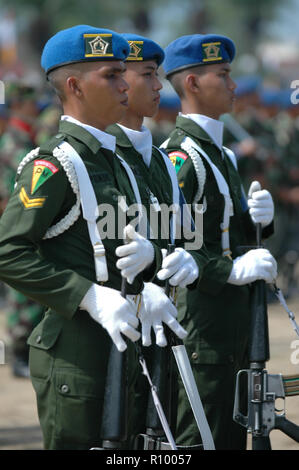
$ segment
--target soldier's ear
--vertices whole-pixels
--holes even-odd
[[[81,88],[79,79],[75,76],[71,76],[67,78],[66,82],[66,86],[67,90],[69,90],[70,93],[76,95],[77,97],[81,97],[82,95],[82,90]]]
[[[198,79],[198,75],[193,73],[188,73],[190,74],[186,75],[185,80],[184,79],[186,89],[193,93],[198,92],[199,88]]]

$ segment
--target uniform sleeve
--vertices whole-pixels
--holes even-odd
[[[39,249],[39,245],[47,230],[65,209],[66,195],[72,191],[64,171],[54,157],[39,160],[43,162],[39,166],[33,162],[27,164],[23,170],[12,195],[0,221],[0,276],[1,280],[34,300],[53,309],[69,318],[74,314],[81,300],[92,283],[70,269],[66,269],[53,263],[41,256]]]

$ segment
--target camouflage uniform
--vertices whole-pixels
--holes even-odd
[[[7,287],[7,327],[12,340],[13,367],[13,371],[16,376],[29,376],[28,361],[29,348],[26,343],[28,337],[33,329],[41,319],[44,309],[38,304],[34,302],[15,290]],[[18,165],[25,155],[35,147],[34,134],[33,127],[26,121],[16,116],[12,115],[10,118],[6,129],[0,140],[0,169],[1,173],[0,186],[1,212],[2,213],[13,190],[16,170]],[[11,100],[26,98],[27,96],[33,100],[32,89],[25,88],[26,95],[22,95],[24,89],[14,86],[10,91],[9,98]]]

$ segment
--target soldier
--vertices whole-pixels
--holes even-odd
[[[133,170],[143,198],[147,203],[146,207],[149,221],[151,210],[159,216],[153,219],[153,224],[150,228],[153,233],[157,233],[157,229],[163,225],[163,221],[168,219],[163,216],[163,208],[172,206],[174,193],[173,184],[178,188],[178,183],[175,171],[168,157],[153,145],[151,132],[143,123],[144,117],[152,117],[158,112],[160,93],[162,85],[158,77],[158,68],[164,60],[164,51],[159,45],[150,39],[134,34],[125,34],[121,35],[129,42],[132,51],[126,60],[126,70],[124,77],[129,86],[128,95],[128,108],[119,123],[111,126],[106,130],[117,138],[117,153],[123,157]],[[206,250],[186,252],[183,248],[184,239],[177,240],[176,263],[181,263],[184,269],[184,275],[180,278],[170,280],[173,285],[190,285],[194,288],[194,282],[207,262]],[[143,292],[143,301],[150,306],[152,295],[160,303],[160,307],[165,323],[167,323],[167,317],[174,307],[161,288],[154,283],[146,283]],[[171,242],[171,235],[167,229],[166,235],[161,242],[161,248],[167,249],[167,244]],[[157,344],[164,347],[167,342],[165,336],[159,333]],[[135,401],[135,410],[138,414],[137,424],[142,431],[142,420]],[[145,345],[151,345],[151,338],[147,336],[143,338]],[[141,400],[147,399],[147,395],[141,392]],[[146,352],[150,358],[152,350]],[[180,332],[176,331],[178,337]],[[158,324],[155,325],[158,331]],[[140,313],[142,317],[142,308]]]
[[[176,168],[179,182],[188,203],[195,204],[199,202],[203,204],[203,235],[210,259],[196,290],[182,290],[179,295],[178,309],[180,321],[189,333],[185,342],[208,420],[213,433],[216,449],[244,449],[246,445],[246,432],[232,420],[236,372],[247,367],[247,353],[250,312],[249,307],[251,282],[261,278],[270,283],[276,275],[276,262],[267,249],[253,249],[242,255],[237,249],[241,245],[255,244],[255,223],[260,222],[264,228],[263,235],[268,235],[272,232],[273,204],[270,193],[266,190],[261,190],[257,182],[251,187],[248,205],[243,193],[240,179],[233,154],[222,146],[223,124],[219,119],[220,115],[230,112],[233,106],[235,85],[230,76],[230,64],[235,54],[234,43],[228,38],[217,35],[201,35],[197,34],[178,38],[165,48],[164,70],[167,76],[181,100],[182,111],[177,118],[176,127],[164,145]],[[178,443],[189,445],[198,443],[200,438],[181,388],[178,415]]]
[[[26,154],[36,146],[35,139],[35,128],[34,124],[39,112],[37,101],[37,91],[32,87],[22,83],[12,82],[7,87],[6,93],[7,103],[9,110],[9,118],[5,130],[0,140],[1,158],[0,162],[1,174],[1,187],[0,191],[1,209],[2,213],[12,192],[16,171],[19,164]],[[9,288],[7,291],[7,327],[11,340],[12,362],[12,372],[17,377],[29,377],[28,356],[29,352],[29,348],[26,342],[32,330],[38,323],[41,320],[44,309],[41,305],[27,298],[21,293]]]
[[[2,212],[13,189],[15,175],[18,165],[25,155],[36,146],[35,138],[36,132],[34,124],[39,112],[37,101],[37,91],[32,87],[21,83],[11,82],[7,87],[6,94],[9,117],[0,141],[1,157],[0,161],[1,169],[1,188],[0,192]]]
[[[123,80],[124,65],[123,61],[129,53],[128,42],[115,32],[86,25],[79,25],[59,32],[49,39],[44,48],[41,64],[61,100],[64,114],[61,118],[58,134],[40,148],[30,152],[20,164],[15,188],[0,222],[0,278],[26,295],[48,307],[43,319],[30,335],[30,373],[37,397],[38,411],[46,449],[87,449],[99,444],[107,364],[111,347],[114,343],[119,351],[127,349],[129,357],[128,382],[131,387],[135,376],[135,353],[132,342],[139,340],[137,310],[144,281],[151,281],[161,266],[162,255],[160,247],[135,232],[131,224],[127,230],[129,253],[120,256],[130,273],[132,283],[128,285],[128,295],[126,299],[120,294],[121,274],[115,263],[119,258],[115,253],[116,248],[123,245],[122,220],[127,221],[123,202],[125,197],[129,207],[137,202],[141,203],[133,175],[126,163],[115,155],[115,138],[105,132],[106,127],[119,120],[127,107],[127,83]],[[151,329],[151,318],[144,313],[143,318],[147,328]],[[104,229],[111,222],[113,229]],[[173,327],[178,325],[173,317]],[[105,211],[110,212],[107,220]],[[128,222],[134,218],[128,215]]]

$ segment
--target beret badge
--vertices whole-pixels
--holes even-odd
[[[143,48],[143,41],[135,41],[131,40],[133,41],[128,41],[130,46],[130,53],[128,57],[127,56],[127,60],[135,60],[133,61],[139,60],[143,60],[142,52]]]
[[[220,48],[221,42],[213,42],[209,43],[206,43],[202,44],[203,52],[204,56],[203,57],[203,62],[208,62],[213,61],[222,60],[221,54],[221,50]]]
[[[84,34],[85,46],[85,57],[99,57],[97,56],[106,57],[113,57],[112,46],[112,34]]]

